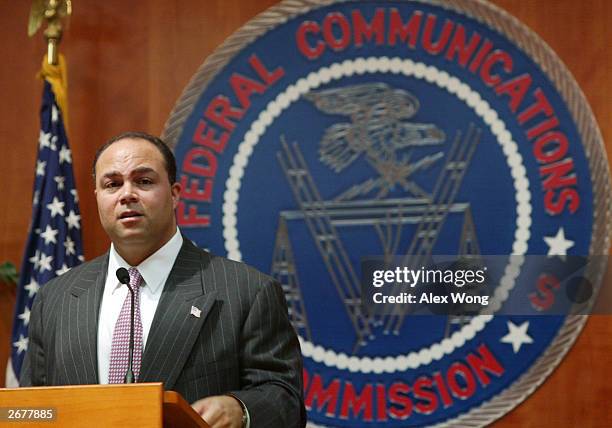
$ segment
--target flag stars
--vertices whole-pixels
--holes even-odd
[[[59,232],[57,229],[53,229],[50,225],[47,225],[45,231],[39,235],[44,239],[46,245],[48,245],[51,243],[55,244],[58,242],[57,241],[56,237]]]
[[[59,110],[55,104],[52,105],[51,116],[51,120],[54,124],[55,123],[59,120]]]
[[[43,149],[46,147],[50,147],[51,143],[51,138],[52,134],[50,133],[46,133],[41,130],[39,136],[39,149]]]
[[[31,298],[37,293],[40,287],[40,286],[34,278],[31,278],[30,283],[24,286],[25,289],[28,293],[28,297]]]
[[[80,222],[81,216],[76,214],[73,210],[71,210],[68,215],[65,219],[69,229],[70,230],[74,229],[72,228],[79,229],[80,229]]]
[[[18,318],[22,320],[25,326],[28,326],[30,319],[30,310],[27,305],[24,308],[24,312],[18,315]]]
[[[64,263],[63,263],[61,268],[60,269],[55,271],[55,274],[58,276],[63,274],[69,271],[71,269]]]
[[[501,342],[511,344],[515,354],[519,352],[523,344],[529,344],[533,343],[533,340],[527,333],[529,326],[529,321],[526,321],[518,326],[511,321],[507,321],[508,334],[501,338]]]
[[[65,242],[64,240],[64,245],[66,252],[66,256],[72,255],[76,255],[75,246],[75,242],[68,236],[67,236]]]
[[[47,207],[51,212],[51,217],[54,218],[58,214],[59,214],[64,217],[64,207],[65,203],[60,201],[57,197],[54,197],[52,202],[48,204],[47,203]]]
[[[40,251],[38,250],[36,250],[34,255],[28,259],[30,263],[32,263],[35,270],[37,270],[39,266],[40,255]]]
[[[62,146],[62,147],[59,153],[59,161],[61,165],[64,162],[68,163],[72,163],[71,155],[71,151],[66,146]]]
[[[57,185],[57,190],[60,191],[64,190],[65,186],[65,182],[66,178],[63,176],[55,176],[54,179]]]
[[[36,175],[39,176],[44,176],[45,174],[46,165],[46,161],[39,160],[37,161],[36,170]]]
[[[563,227],[561,227],[555,236],[546,236],[543,238],[546,243],[549,247],[548,256],[559,256],[564,262],[566,257],[568,249],[574,246],[574,241],[566,239]]]
[[[16,312],[15,321],[19,331],[15,332],[10,342],[13,356],[21,360],[30,346],[27,331],[31,319],[32,301],[41,290],[41,284],[54,277],[62,275],[83,259],[81,252],[80,227],[81,217],[78,206],[78,198],[72,177],[72,153],[68,146],[62,123],[62,113],[57,104],[46,105],[41,117],[44,128],[40,130],[38,138],[38,158],[35,165],[35,188],[32,194],[32,204],[35,208],[30,229],[30,238],[36,246],[28,250],[23,268],[23,287],[20,292],[25,304],[19,306]]]
[[[53,260],[53,256],[49,255],[48,256],[43,253],[40,257],[39,261],[40,273],[43,273],[45,270],[52,271],[52,269],[51,264]]]
[[[14,342],[13,341],[13,346],[17,348],[17,353],[20,354],[26,351],[28,347],[28,338],[20,334],[19,339],[18,341]]]

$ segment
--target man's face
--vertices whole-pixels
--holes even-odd
[[[176,230],[175,209],[179,199],[180,187],[178,183],[170,184],[162,154],[154,145],[147,141],[139,139],[124,139],[111,144],[99,157],[95,167],[96,175],[96,197],[101,224],[117,248],[134,247],[152,253],[161,247],[172,237]]]

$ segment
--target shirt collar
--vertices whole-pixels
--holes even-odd
[[[183,239],[178,227],[176,232],[171,239],[153,254],[136,267],[143,278],[145,285],[150,288],[151,292],[155,294],[163,284],[169,275],[183,243]],[[121,267],[128,269],[131,267],[117,252],[113,244],[111,244],[109,258],[108,275],[115,275],[115,272]],[[113,291],[122,285],[117,281]]]

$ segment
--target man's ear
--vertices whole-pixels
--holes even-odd
[[[182,189],[182,187],[180,183],[176,182],[174,183],[173,183],[171,187],[171,191],[173,202],[173,206],[176,210],[176,208],[180,199],[180,193]]]

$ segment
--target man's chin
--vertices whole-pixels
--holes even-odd
[[[116,231],[115,236],[112,242],[119,242],[127,244],[143,242],[151,238],[151,234],[147,232],[147,230],[140,227],[131,227],[129,228],[122,228]]]

